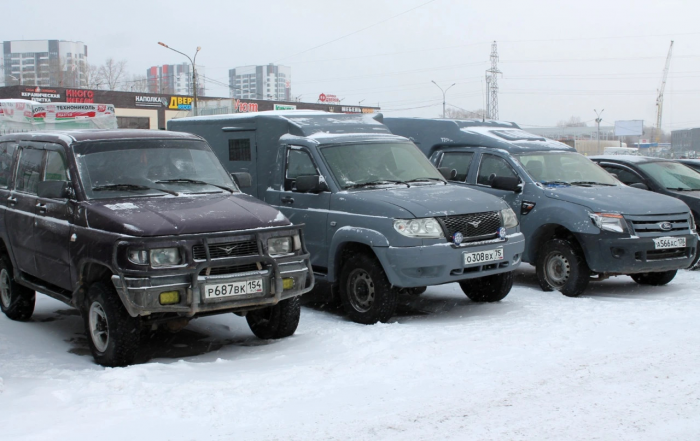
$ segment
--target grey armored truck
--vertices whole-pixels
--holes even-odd
[[[278,208],[295,224],[304,224],[304,233],[316,279],[333,283],[347,314],[354,321],[368,324],[388,320],[394,314],[400,290],[420,293],[429,285],[458,282],[466,295],[474,301],[498,301],[505,297],[512,287],[512,271],[520,262],[525,243],[515,213],[503,200],[484,193],[449,184],[441,174],[409,140],[389,133],[388,129],[369,116],[297,111],[195,117],[171,120],[167,129],[194,133],[206,139],[224,164],[237,178],[242,189]]]
[[[629,275],[639,284],[660,285],[668,283],[674,278],[678,269],[688,268],[693,262],[697,248],[698,237],[693,217],[687,205],[677,199],[626,186],[570,146],[522,130],[515,123],[473,120],[446,120],[411,118],[379,118],[394,133],[411,139],[436,166],[450,169],[453,183],[502,197],[517,214],[527,241],[523,261],[535,265],[540,286],[546,290],[556,289],[568,296],[577,296],[583,292],[590,280],[600,280],[615,275]]]

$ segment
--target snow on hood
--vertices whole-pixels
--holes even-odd
[[[547,197],[581,205],[588,208],[594,212],[611,212],[632,215],[645,215],[677,213],[683,213],[688,212],[688,207],[681,201],[672,197],[626,186],[604,187],[600,186],[584,187],[573,186],[555,188],[545,187],[544,192]]]

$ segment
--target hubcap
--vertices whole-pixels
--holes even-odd
[[[571,270],[569,261],[562,254],[551,254],[545,264],[545,276],[549,284],[556,289],[561,288],[567,281],[570,275],[570,270]]]
[[[109,330],[107,316],[101,304],[97,302],[93,302],[89,311],[89,325],[91,337],[94,345],[99,352],[104,352],[107,348],[109,341]]]
[[[347,289],[349,296],[349,300],[354,309],[362,313],[369,311],[373,304],[375,297],[375,288],[371,277],[364,269],[355,269],[350,273],[347,284]]]
[[[2,269],[0,273],[0,300],[5,308],[9,308],[11,303],[10,278],[8,271],[6,269]]]

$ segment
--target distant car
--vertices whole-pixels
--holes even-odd
[[[615,175],[620,181],[627,185],[648,190],[680,199],[688,205],[696,222],[700,221],[700,172],[683,162],[668,159],[640,156],[616,155],[603,155],[589,157],[610,173]],[[700,161],[696,161],[696,167],[700,168]]]
[[[692,168],[697,171],[700,172],[700,159],[678,159],[680,160],[675,160],[678,162]]]

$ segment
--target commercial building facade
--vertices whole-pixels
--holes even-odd
[[[15,85],[49,87],[83,87],[87,85],[87,46],[81,42],[57,40],[17,40],[17,41],[3,41],[2,73],[0,80],[0,87]]]
[[[230,97],[241,99],[291,101],[291,68],[287,66],[269,64],[260,66],[242,66],[229,70],[229,79]]]
[[[672,136],[671,148],[673,152],[700,152],[700,128],[693,128],[689,129],[675,130],[671,132]]]
[[[186,63],[175,65],[170,65],[154,66],[146,70],[146,74],[148,83],[148,90],[150,93],[183,95],[193,95],[194,88],[192,74],[192,66]],[[197,78],[196,79],[198,95],[202,96],[206,94],[205,79],[205,70],[203,66],[196,65]]]

